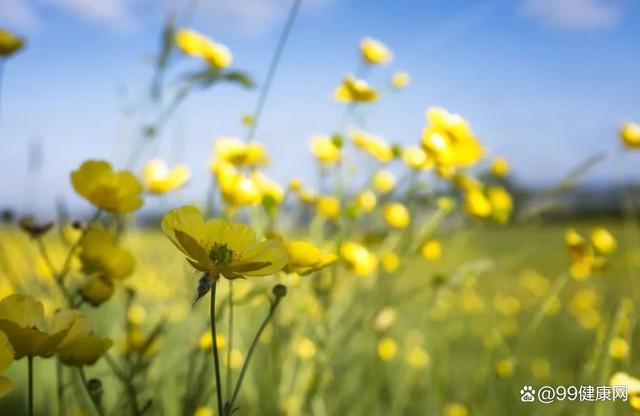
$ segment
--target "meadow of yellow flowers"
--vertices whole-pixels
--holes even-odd
[[[308,148],[320,174],[320,188],[293,178],[285,186],[266,175],[263,168],[270,163],[269,152],[253,135],[261,110],[243,117],[247,137],[218,137],[208,164],[212,183],[206,203],[171,207],[155,226],[137,227],[133,218],[146,201],[179,190],[191,178],[189,165],[168,166],[163,160],[140,160],[141,150],[132,152],[128,165],[118,167],[105,160],[90,160],[69,169],[69,185],[95,212],[88,219],[62,218],[54,222],[6,214],[0,229],[0,414],[7,415],[431,415],[626,414],[640,409],[640,367],[631,357],[637,343],[640,243],[637,212],[629,206],[623,219],[545,224],[540,214],[520,215],[509,181],[511,166],[504,157],[490,156],[465,117],[436,106],[426,109],[421,139],[409,147],[396,145],[355,125],[354,112],[367,112],[367,105],[410,86],[410,75],[402,70],[388,75],[388,85],[370,85],[366,76],[393,60],[393,53],[380,41],[366,36],[359,46],[361,65],[342,79],[332,93],[337,104],[344,106],[346,124],[332,133],[311,138]],[[254,84],[244,72],[231,69],[232,51],[200,32],[167,25],[156,69],[163,72],[169,52],[201,63],[202,71],[189,75],[157,122],[142,127],[141,148],[156,138],[172,111],[196,89],[222,82],[248,88]],[[528,386],[627,386],[627,400],[586,402],[523,403],[521,388]],[[26,45],[20,37],[0,29],[0,59],[5,66]],[[620,144],[633,158],[640,149],[640,124],[627,123],[618,132]],[[358,157],[367,182],[355,187],[344,161]]]

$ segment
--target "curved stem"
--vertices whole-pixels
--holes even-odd
[[[34,416],[33,395],[33,357],[28,355],[28,412],[29,416]]]
[[[288,38],[296,18],[302,2],[302,0],[294,0],[281,35],[277,46],[269,66],[264,84],[260,92],[253,115],[253,120],[249,128],[247,136],[247,141],[251,141],[254,137],[258,122],[260,118],[273,80],[279,63],[281,59]]]
[[[223,415],[223,402],[221,384],[221,380],[218,350],[215,311],[215,306],[216,290],[219,278],[216,278],[212,284],[211,293],[210,313],[211,329],[212,341],[213,349],[212,347],[214,361],[216,388],[218,412],[219,415]]]

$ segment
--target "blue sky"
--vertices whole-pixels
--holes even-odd
[[[283,181],[295,175],[310,180],[315,175],[307,149],[308,139],[316,133],[333,133],[345,109],[331,101],[331,91],[345,73],[356,69],[358,41],[368,35],[381,39],[395,52],[394,63],[371,72],[370,81],[381,85],[396,68],[409,71],[413,83],[402,93],[388,95],[365,111],[366,128],[396,143],[418,143],[427,106],[441,105],[468,118],[492,155],[505,155],[513,162],[515,175],[525,183],[544,185],[559,180],[570,168],[596,152],[607,151],[608,158],[588,175],[587,181],[602,183],[637,176],[639,154],[622,153],[615,133],[621,120],[640,120],[640,57],[638,53],[640,3],[630,0],[425,0],[421,1],[307,0],[297,21],[256,136],[268,145],[274,162],[268,173]],[[72,195],[67,173],[86,158],[105,158],[121,165],[123,144],[131,135],[131,122],[125,109],[144,94],[162,22],[169,10],[183,10],[183,2],[161,0],[0,0],[0,24],[28,37],[28,48],[5,66],[0,119],[0,202],[18,209],[48,211],[53,205],[53,198],[62,195],[82,207]],[[194,177],[178,198],[189,200],[201,197],[208,184],[207,163],[215,136],[242,135],[239,116],[252,110],[258,93],[224,86],[195,94],[168,125],[159,143],[145,155],[191,163]],[[191,26],[230,46],[234,54],[234,68],[248,71],[258,82],[262,80],[289,5],[290,0],[202,0]],[[38,173],[29,175],[28,156],[35,143],[42,143],[44,164]],[[194,61],[179,61],[178,68],[193,68]]]

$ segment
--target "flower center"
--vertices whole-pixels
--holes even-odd
[[[221,244],[215,243],[209,255],[210,259],[213,260],[216,265],[220,266],[224,266],[229,264],[233,261],[234,252],[227,247],[227,244]]]

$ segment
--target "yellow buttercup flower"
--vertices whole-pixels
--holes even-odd
[[[298,339],[294,344],[294,350],[297,356],[304,360],[310,360],[316,355],[317,349],[314,343],[310,339],[306,338]]]
[[[383,210],[384,212],[384,217],[387,224],[392,227],[401,229],[405,228],[409,225],[410,221],[410,215],[409,211],[406,206],[401,203],[397,202],[386,203]]]
[[[125,171],[114,172],[111,165],[105,161],[96,161],[90,160],[84,162],[79,168],[71,173],[71,181],[76,192],[97,207],[113,213],[122,214],[133,212],[143,205],[141,194],[144,188],[131,172]]]
[[[391,251],[385,253],[380,256],[380,262],[383,270],[387,272],[387,273],[391,273],[397,270],[400,265],[400,260],[399,256],[395,253]]]
[[[510,359],[504,359],[499,361],[496,365],[496,373],[501,377],[505,378],[510,377],[513,373],[515,365],[514,361]]]
[[[410,75],[405,71],[397,71],[392,75],[391,80],[390,82],[393,87],[397,89],[402,89],[406,87],[410,82]]]
[[[460,403],[450,403],[445,406],[443,414],[445,416],[469,416],[469,412],[467,408],[467,407]]]
[[[397,352],[397,345],[394,339],[389,337],[385,337],[380,340],[377,347],[378,357],[383,361],[389,361],[394,358]]]
[[[121,280],[130,276],[135,268],[135,259],[131,253],[115,244],[113,237],[104,229],[93,227],[87,231],[86,235],[80,246],[79,256],[82,266],[82,270],[85,274],[89,275],[97,273],[114,280]]]
[[[330,219],[335,219],[339,216],[341,208],[341,204],[338,198],[331,196],[323,196],[317,199],[316,208],[319,215],[325,218]]]
[[[175,38],[175,43],[182,52],[188,55],[198,57],[202,59],[212,67],[218,69],[222,69],[228,67],[232,61],[232,55],[229,49],[223,44],[215,42],[198,32],[190,29],[181,29],[177,31]]]
[[[368,213],[372,212],[375,208],[377,204],[377,197],[371,190],[366,190],[359,193],[356,198],[356,203],[359,209],[364,213]]]
[[[640,148],[640,124],[634,123],[626,123],[621,126],[620,131],[620,137],[624,145],[629,148],[633,149]]]
[[[422,256],[429,261],[433,261],[437,260],[441,257],[442,251],[441,243],[437,240],[433,239],[428,239],[422,246],[420,251]]]
[[[624,338],[620,337],[615,337],[610,341],[609,346],[609,354],[612,358],[620,360],[628,357],[629,353],[629,346],[627,342]]]
[[[498,157],[492,162],[491,167],[491,171],[493,175],[498,177],[502,177],[506,176],[509,172],[510,168],[509,163],[504,157]]]
[[[7,30],[0,29],[0,58],[6,58],[12,55],[22,49],[24,45],[24,39],[15,35]]]
[[[263,173],[256,170],[251,173],[251,179],[262,198],[268,197],[272,199],[275,203],[279,204],[283,202],[285,193],[283,187],[277,182],[273,180],[268,177]]]
[[[240,139],[232,137],[221,137],[216,140],[214,147],[214,162],[210,165],[215,167],[215,161],[223,161],[235,166],[243,166],[254,167],[268,164],[269,161],[266,150],[262,144],[255,142],[251,142],[245,143]]]
[[[373,325],[375,330],[381,332],[386,331],[393,326],[397,319],[397,312],[394,308],[388,307],[384,307],[376,316]]]
[[[58,312],[53,318],[50,329],[54,332],[63,330],[68,327],[68,332],[57,348],[57,355],[61,362],[66,365],[79,367],[86,365],[93,365],[113,345],[113,341],[107,338],[99,337],[91,334],[91,327],[88,318],[78,311],[66,310]]]
[[[591,232],[590,239],[594,247],[601,253],[606,254],[610,254],[614,252],[617,248],[617,244],[616,240],[606,228],[602,227],[597,227]]]
[[[396,179],[394,174],[388,170],[380,170],[375,173],[373,177],[373,184],[375,188],[379,191],[383,193],[388,193],[392,191],[395,187],[396,183]]]
[[[578,233],[573,229],[568,229],[565,234],[565,243],[569,251],[570,268],[571,276],[577,280],[582,280],[588,277],[594,272],[601,271],[607,268],[608,264],[607,259],[602,256],[596,255],[592,246]],[[611,249],[611,243],[605,235],[600,233],[596,233],[596,237],[604,249]]]
[[[194,412],[193,416],[215,416],[215,412],[214,411],[211,407],[207,406],[198,406]]]
[[[340,254],[349,267],[353,270],[354,274],[361,277],[367,276],[371,274],[377,269],[379,259],[364,246],[352,241],[344,241],[340,247]]]
[[[217,278],[221,275],[228,279],[234,279],[246,276],[265,276],[274,274],[283,269],[288,261],[287,249],[281,239],[270,239],[260,242],[256,241],[256,236],[251,228],[243,224],[234,223],[221,219],[212,219],[204,221],[201,213],[197,208],[190,206],[183,206],[166,213],[162,221],[162,230],[180,251],[186,256],[188,261],[196,270],[207,273],[213,278]]]
[[[183,186],[188,180],[190,176],[190,171],[188,166],[183,164],[178,165],[171,169],[169,169],[166,163],[159,159],[153,159],[144,166],[142,175],[145,186],[148,191],[155,194],[162,194],[170,192]]]
[[[342,156],[340,147],[336,145],[335,141],[331,137],[323,135],[312,137],[310,144],[310,149],[312,153],[321,165],[328,166],[340,161]]]
[[[414,170],[420,170],[427,169],[433,167],[433,165],[429,159],[428,160],[427,154],[421,147],[417,146],[412,146],[403,150],[402,155],[403,160],[406,165],[410,168]]]
[[[427,351],[423,348],[416,346],[409,351],[406,357],[406,360],[409,365],[410,366],[415,369],[423,369],[428,365],[430,361],[430,357]]]
[[[474,217],[481,218],[485,218],[492,214],[492,206],[489,200],[481,190],[473,190],[465,193],[464,202],[464,207],[466,212],[470,215]]]
[[[353,142],[356,146],[370,155],[381,163],[389,163],[393,158],[393,150],[382,138],[358,129],[354,129],[350,134]]]
[[[363,60],[369,64],[375,65],[384,64],[391,62],[393,56],[390,50],[380,41],[370,37],[365,37],[360,44],[360,51]]]
[[[10,365],[14,360],[14,351],[9,339],[4,332],[0,331],[0,373],[4,372]],[[0,398],[4,397],[12,388],[12,382],[7,378],[3,376],[0,376]]]
[[[218,162],[214,168],[214,172],[218,183],[220,192],[223,199],[229,206],[236,207],[254,204],[260,202],[262,196],[258,187],[254,181],[234,166],[226,162]]]
[[[311,244],[305,241],[287,241],[286,244],[289,260],[287,265],[284,270],[289,273],[296,273],[302,275],[312,273],[328,266],[336,262],[337,256],[332,253],[323,251]]]
[[[342,82],[334,91],[334,99],[339,102],[348,103],[367,103],[376,101],[378,98],[378,93],[364,80],[355,78],[351,75],[347,75]]]
[[[640,395],[640,380],[624,372],[618,372],[613,375],[609,381],[609,385],[614,386],[627,386],[627,393],[633,396]]]
[[[92,274],[83,281],[79,289],[81,295],[84,300],[93,306],[98,306],[110,299],[115,292],[115,283],[108,277],[101,274]]]
[[[210,331],[205,331],[200,337],[198,343],[199,348],[204,351],[210,351],[213,346],[213,339]],[[218,333],[216,336],[217,349],[222,349],[226,344],[226,339],[223,334]]]
[[[492,208],[492,215],[495,220],[496,221],[502,224],[507,223],[513,210],[513,204],[512,197],[506,189],[500,186],[490,186],[487,191],[487,196]]]

